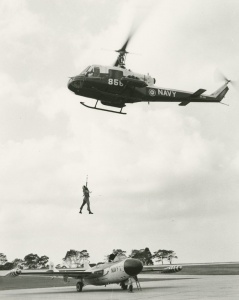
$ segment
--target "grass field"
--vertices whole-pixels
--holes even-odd
[[[48,277],[44,277],[36,276],[38,277],[28,276],[20,276],[12,278],[13,277],[2,277],[0,272],[0,290],[24,289],[35,288],[54,287],[71,286],[75,286],[76,280],[72,279],[68,282],[64,282],[62,278],[56,278],[52,279]],[[178,273],[174,274],[174,275],[178,274],[178,281],[181,275],[239,275],[239,263],[235,263],[231,264],[223,263],[225,264],[201,265],[191,265],[189,264],[184,266],[182,271]],[[149,279],[145,278],[140,281],[151,281],[155,279]],[[175,278],[172,280],[177,280]],[[160,280],[159,278],[155,280]]]
[[[52,287],[71,286],[75,286],[76,282],[75,280],[71,279],[70,282],[64,282],[62,278],[56,278],[52,279],[49,277],[44,277],[36,276],[38,277],[28,276],[20,276],[16,277],[0,277],[0,290],[8,290],[19,289],[40,288]]]
[[[188,265],[183,266],[182,272],[181,270],[178,274],[179,275],[239,275],[239,263],[229,264],[225,264],[202,265],[190,266],[190,264]]]

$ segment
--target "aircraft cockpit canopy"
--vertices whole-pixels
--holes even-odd
[[[123,254],[115,254],[113,253],[109,255],[108,260],[110,262],[118,262],[127,258],[127,256]]]
[[[98,77],[100,74],[100,68],[96,66],[89,66],[81,72],[80,75],[85,75],[87,77],[92,77],[90,76]]]
[[[85,75],[91,66],[89,66],[85,68],[80,74],[81,75]]]
[[[114,259],[113,262],[117,262],[123,260],[127,258],[127,256],[123,254],[117,254]]]

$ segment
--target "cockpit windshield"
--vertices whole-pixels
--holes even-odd
[[[90,66],[89,66],[80,73],[80,75],[82,75],[86,77],[99,77],[100,75],[100,70],[99,66],[96,66],[92,65]]]
[[[86,68],[80,73],[81,75],[85,75],[88,70],[89,70],[91,66],[89,66]]]

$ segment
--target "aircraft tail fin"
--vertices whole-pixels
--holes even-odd
[[[225,83],[225,84],[209,96],[211,96],[215,98],[219,101],[221,101],[225,96],[229,89],[227,85],[228,85],[228,82]]]
[[[54,272],[60,272],[55,268],[55,264],[52,262],[50,262],[49,265],[49,271]]]
[[[85,271],[91,269],[89,262],[89,260],[85,259],[84,258],[83,266],[84,264],[84,269]]]

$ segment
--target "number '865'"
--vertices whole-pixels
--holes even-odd
[[[123,86],[123,85],[120,80],[116,79],[108,79],[108,84],[110,85],[114,85],[119,86],[117,85],[122,86]]]

